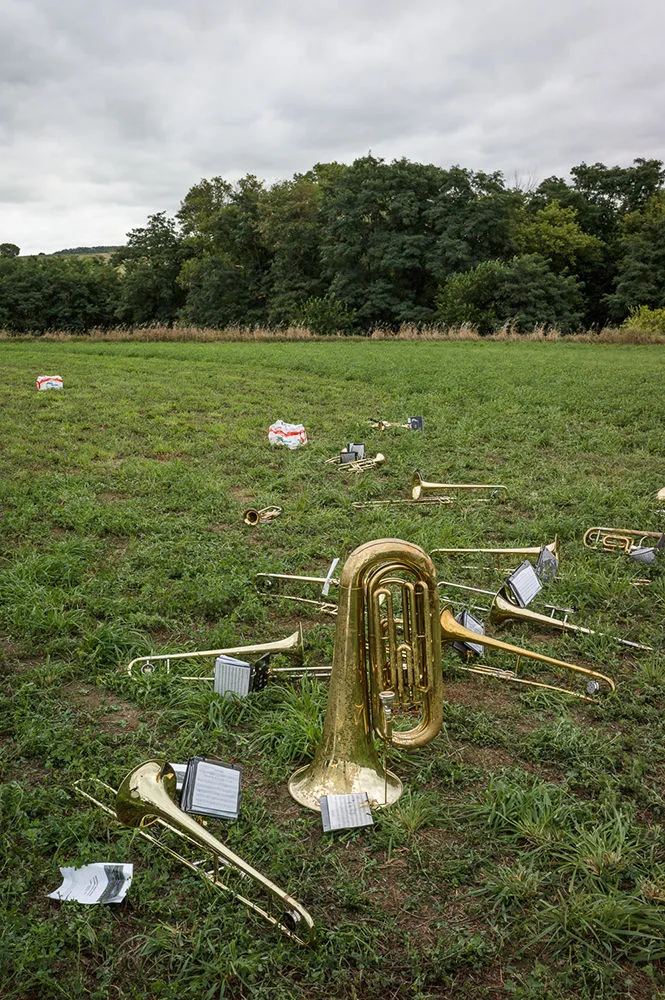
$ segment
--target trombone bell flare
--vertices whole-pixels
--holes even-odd
[[[318,811],[322,795],[366,792],[371,803],[380,807],[397,802],[403,789],[400,779],[382,766],[372,735],[387,740],[385,716],[379,695],[390,688],[402,706],[418,701],[423,719],[410,731],[392,731],[392,745],[403,748],[423,746],[438,734],[443,721],[443,685],[436,571],[426,552],[414,544],[396,539],[381,539],[360,545],[347,559],[340,578],[338,610],[329,696],[322,737],[312,762],[296,771],[289,781],[290,795],[305,807]],[[398,638],[396,616],[392,614],[394,599],[401,600],[402,631]]]

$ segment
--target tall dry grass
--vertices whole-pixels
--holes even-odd
[[[235,326],[222,329],[175,326],[150,325],[135,327],[119,327],[107,330],[93,329],[84,334],[56,330],[37,335],[15,335],[5,330],[0,330],[0,340],[39,339],[50,342],[104,341],[173,342],[279,342],[302,341],[315,342],[380,340],[387,341],[478,341],[613,344],[665,344],[665,336],[631,326],[608,327],[601,330],[566,334],[556,329],[537,326],[525,333],[518,332],[512,324],[507,323],[491,334],[481,337],[476,328],[469,324],[453,327],[418,326],[404,323],[397,330],[374,327],[366,336],[325,336],[313,334],[308,328],[292,327],[280,329]]]

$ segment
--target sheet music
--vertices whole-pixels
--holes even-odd
[[[187,811],[226,818],[237,818],[239,810],[241,772],[237,769],[203,761],[199,761],[196,766],[194,783]]]
[[[485,635],[485,630],[483,624],[479,621],[468,611],[464,610],[455,616],[455,620],[459,622],[464,627],[480,635]],[[453,642],[453,648],[463,655],[466,651],[481,655],[484,651],[484,645],[467,641]]]
[[[507,579],[507,583],[521,607],[527,607],[542,588],[540,581],[530,560],[525,560]]]
[[[334,794],[322,797],[320,801],[322,821],[324,831],[329,832],[335,830],[373,825],[373,819],[367,793]]]
[[[244,698],[250,690],[251,678],[251,668],[249,663],[226,655],[220,654],[215,661],[214,692],[222,695],[232,693]]]
[[[187,764],[180,764],[169,762],[171,767],[174,771],[176,776],[176,791],[181,791],[187,767]]]
[[[133,879],[133,864],[92,863],[78,868],[61,866],[60,870],[63,880],[61,886],[53,892],[48,894],[48,898],[60,900],[73,900],[86,904],[122,902]]]

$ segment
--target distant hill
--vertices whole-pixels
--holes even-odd
[[[112,253],[122,248],[119,246],[95,246],[91,247],[79,247],[61,250],[53,253],[52,256],[63,255],[71,256],[76,255],[85,255],[108,254]]]

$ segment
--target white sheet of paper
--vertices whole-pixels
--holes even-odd
[[[213,814],[228,818],[237,818],[239,807],[239,795],[241,775],[240,771],[235,769],[222,767],[218,765],[200,761],[197,766],[195,783],[191,799],[191,804],[188,811],[195,812],[201,811],[205,814]]]
[[[322,818],[323,828],[325,832],[341,829],[352,828],[373,825],[373,819],[367,793],[350,793],[348,794],[334,794],[322,797],[320,801],[322,812]]]
[[[187,768],[187,764],[181,764],[169,762],[176,775],[176,791],[180,791],[182,787]]]
[[[239,660],[222,654],[215,659],[214,692],[223,695],[229,693],[233,693],[241,697],[245,697],[249,691],[251,676],[250,664],[245,661]]]
[[[60,871],[63,878],[62,885],[47,897],[60,900],[74,900],[85,904],[121,902],[124,898],[133,878],[133,864],[93,863],[79,868],[61,866]]]
[[[526,560],[509,576],[507,581],[517,600],[522,607],[527,607],[542,588],[542,585],[531,562]]]

